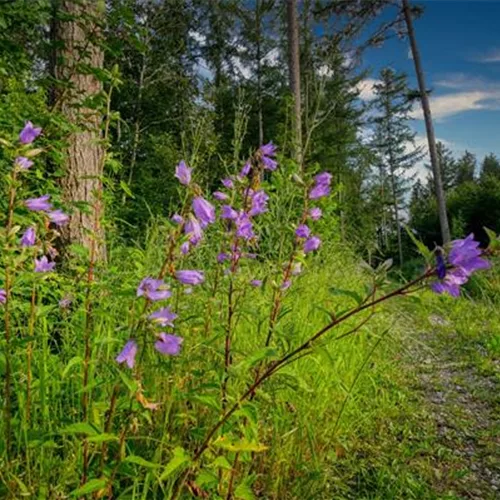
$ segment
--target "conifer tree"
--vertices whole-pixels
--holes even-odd
[[[408,98],[408,89],[405,75],[397,73],[391,69],[383,69],[380,74],[380,82],[374,86],[376,96],[374,104],[378,113],[374,119],[374,132],[373,145],[376,151],[376,166],[378,170],[379,201],[382,209],[381,228],[386,243],[390,231],[395,228],[398,245],[399,263],[403,265],[403,256],[401,226],[402,213],[406,206],[405,196],[410,188],[413,168],[422,155],[421,150],[414,146],[415,133],[409,126],[410,113],[412,105]],[[386,207],[391,207],[389,215]]]

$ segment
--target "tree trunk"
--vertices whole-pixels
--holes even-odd
[[[102,91],[102,85],[95,75],[83,68],[103,68],[103,51],[94,43],[100,33],[95,21],[102,12],[101,2],[94,0],[54,0],[56,17],[53,24],[55,44],[54,75],[57,82],[54,94],[55,104],[73,128],[67,139],[67,149],[65,153],[65,175],[62,181],[63,197],[67,204],[74,207],[68,224],[63,231],[63,240],[65,244],[78,243],[91,250],[95,258],[105,258],[104,232],[100,223],[102,207],[101,193],[104,158],[104,150],[101,142],[101,114],[84,103]]]
[[[436,197],[437,199],[442,240],[444,245],[450,241],[450,232],[446,209],[446,202],[439,162],[436,145],[435,135],[434,130],[429,102],[420,55],[417,45],[412,19],[409,0],[402,0],[402,5],[409,39],[418,82],[421,101],[425,122],[430,156],[435,186]]]
[[[302,147],[302,134],[301,111],[300,69],[299,40],[296,0],[287,0],[287,30],[289,61],[289,74],[290,88],[292,93],[294,106],[294,115],[293,119],[294,123],[294,155],[297,162],[303,170]]]
[[[262,53],[261,47],[262,43],[261,36],[262,32],[261,11],[261,0],[256,0],[255,13],[255,20],[257,32],[256,41],[256,52],[257,74],[257,95],[258,117],[259,141],[259,146],[264,144],[264,136],[263,113],[262,90]]]

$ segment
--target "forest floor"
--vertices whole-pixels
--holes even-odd
[[[408,354],[406,362],[413,376],[411,387],[421,396],[433,435],[433,472],[430,486],[437,498],[491,500],[500,498],[500,359],[488,359],[488,354],[481,345],[460,335],[450,321],[436,314],[428,317],[429,330],[421,333]]]

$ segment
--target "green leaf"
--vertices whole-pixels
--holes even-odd
[[[224,457],[223,456],[219,456],[212,462],[211,467],[216,468],[220,468],[228,470],[232,470],[232,467],[228,460]]]
[[[414,244],[417,248],[418,252],[423,256],[427,263],[431,263],[433,260],[433,252],[427,248],[427,246],[417,238],[409,227],[405,225],[405,229],[408,235]]]
[[[234,492],[234,495],[236,499],[245,500],[254,500],[255,496],[251,488],[250,484],[246,481],[244,481],[237,486]]]
[[[88,436],[92,436],[99,435],[95,428],[91,425],[85,422],[81,422],[79,423],[71,424],[60,431],[61,433],[66,434],[83,434]]]
[[[129,463],[135,464],[143,467],[152,468],[157,468],[161,467],[161,465],[156,463],[151,462],[139,456],[135,455],[130,455],[125,458],[124,462]]]
[[[176,447],[173,451],[173,457],[170,461],[166,466],[163,472],[160,477],[160,482],[166,479],[170,476],[177,470],[183,466],[187,465],[191,460],[189,456],[184,449],[180,447]]]
[[[217,447],[233,452],[262,452],[268,449],[268,447],[254,441],[250,441],[245,438],[237,441],[229,441],[226,437],[222,436],[213,442],[213,446]]]
[[[121,182],[120,180],[120,186],[121,188],[129,197],[134,198],[133,194],[128,185],[122,180]]]
[[[107,433],[104,433],[88,438],[88,441],[94,443],[99,443],[113,441],[117,441],[120,439],[115,434]]]
[[[107,479],[92,479],[86,483],[79,488],[71,492],[71,496],[79,496],[89,494],[104,488],[107,486]]]
[[[357,293],[353,291],[342,289],[332,287],[331,289],[330,287],[330,293],[337,296],[346,296],[352,298],[358,305],[362,303],[363,302],[363,298]]]
[[[72,367],[83,362],[83,359],[79,356],[74,356],[68,363],[64,369],[61,376],[63,380],[65,378]]]

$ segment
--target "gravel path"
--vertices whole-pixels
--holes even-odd
[[[451,333],[444,336],[430,331],[418,340],[422,341],[412,354],[412,364],[416,370],[417,386],[428,403],[429,410],[435,422],[437,443],[435,469],[435,482],[433,486],[439,498],[458,498],[484,500],[500,499],[500,374],[480,373],[477,363],[472,363],[465,352],[460,347],[460,342]],[[438,317],[431,317],[431,322],[438,326],[443,320]]]

